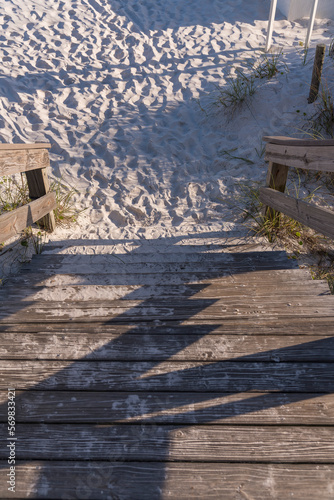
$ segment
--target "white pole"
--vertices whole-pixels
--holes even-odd
[[[312,10],[311,9],[310,21],[307,33],[305,44],[305,49],[306,51],[309,47],[309,45],[314,24],[316,13],[317,8],[318,4],[318,0],[314,0]]]
[[[267,39],[266,43],[265,52],[268,52],[271,46],[272,36],[273,30],[273,26],[275,18],[277,4],[277,0],[271,0],[271,5],[269,18],[268,27]]]

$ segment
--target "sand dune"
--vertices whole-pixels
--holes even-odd
[[[151,237],[212,231],[241,231],[235,197],[240,182],[263,180],[265,175],[261,138],[265,134],[290,134],[299,130],[301,115],[312,111],[306,102],[312,66],[313,51],[316,43],[328,43],[334,35],[334,21],[317,21],[309,57],[305,66],[299,42],[305,38],[307,21],[290,23],[278,14],[274,32],[274,49],[283,50],[283,60],[289,71],[261,87],[250,103],[240,108],[234,116],[213,104],[217,98],[217,86],[224,85],[239,65],[244,67],[260,55],[265,43],[269,1],[221,0],[114,0],[46,0],[5,0],[0,15],[1,28],[0,49],[2,64],[0,75],[0,141],[5,142],[51,141],[52,177],[63,179],[77,189],[76,203],[79,209],[86,208],[79,226],[70,230],[58,229],[52,239],[63,239],[65,235],[88,238]],[[333,75],[333,60],[326,63]]]

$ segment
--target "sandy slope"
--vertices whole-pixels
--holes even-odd
[[[0,141],[5,142],[51,141],[52,175],[68,182],[78,190],[76,201],[78,208],[87,208],[78,227],[68,230],[58,229],[52,239],[72,237],[99,238],[156,238],[170,235],[239,229],[235,197],[240,182],[264,180],[265,165],[260,153],[262,148],[261,137],[266,134],[298,133],[303,112],[310,114],[313,110],[306,103],[311,73],[315,43],[329,43],[334,34],[334,21],[317,21],[307,65],[303,65],[302,49],[298,43],[305,39],[307,21],[289,23],[278,14],[274,34],[274,48],[283,49],[283,59],[289,70],[289,74],[279,75],[260,89],[249,104],[239,109],[234,117],[213,105],[217,95],[216,85],[223,85],[239,65],[245,67],[253,59],[260,56],[265,40],[269,6],[269,0],[77,0],[4,0],[0,12],[0,56],[2,61],[0,79]],[[333,76],[334,63],[328,58],[326,65]],[[236,159],[229,155],[250,160]]]

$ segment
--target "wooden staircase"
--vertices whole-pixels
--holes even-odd
[[[325,282],[315,281],[281,251],[264,250],[255,243],[237,244],[232,240],[215,239],[208,245],[195,240],[182,245],[174,241],[161,243],[137,240],[116,253],[112,242],[78,242],[63,248],[51,247],[24,266],[23,271],[0,290],[0,355],[1,359],[0,392],[1,445],[0,450],[0,498],[146,500],[163,499],[284,500],[289,498],[307,500],[334,498],[334,301]],[[8,388],[15,389],[15,492],[8,490],[8,442]],[[85,251],[80,256],[80,246],[84,243]]]

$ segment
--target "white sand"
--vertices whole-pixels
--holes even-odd
[[[50,239],[64,241],[70,238],[114,240],[156,239],[190,234],[221,235],[245,234],[237,208],[241,182],[264,181],[266,168],[261,152],[263,135],[299,135],[305,118],[314,112],[313,105],[307,105],[315,45],[321,43],[329,44],[334,35],[334,21],[316,20],[307,64],[303,64],[303,50],[299,43],[305,39],[308,21],[288,22],[278,12],[273,35],[273,50],[283,49],[283,60],[289,70],[288,74],[280,74],[262,87],[248,104],[240,108],[232,119],[229,112],[213,104],[218,94],[217,90],[239,66],[245,67],[251,59],[260,57],[265,42],[270,0],[264,0],[47,0],[4,0],[0,13],[1,32],[0,37],[0,142],[51,142],[52,177],[63,179],[78,190],[75,200],[78,209],[86,208],[79,225],[66,229],[58,228]],[[333,81],[334,61],[327,56],[325,72]]]

